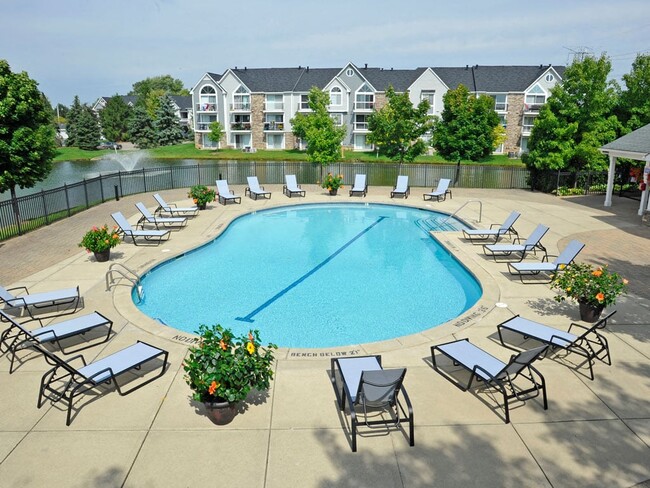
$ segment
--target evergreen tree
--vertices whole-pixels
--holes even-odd
[[[327,109],[330,102],[329,95],[316,87],[312,87],[308,95],[309,105],[312,112],[308,113],[298,113],[291,121],[294,135],[307,142],[307,156],[309,161],[323,165],[328,164],[341,158],[341,145],[346,132],[345,127],[336,127]]]
[[[431,143],[441,156],[449,161],[455,161],[468,160],[477,161],[490,155],[493,151],[498,133],[495,129],[500,123],[499,117],[494,110],[494,100],[490,97],[483,95],[477,97],[469,92],[465,86],[461,84],[454,90],[449,90],[443,97],[444,107],[441,119],[434,120],[434,128]]]
[[[81,114],[83,107],[80,101],[78,96],[75,96],[71,107],[67,115],[67,127],[66,127],[68,135],[67,145],[70,147],[74,147],[78,146],[77,139],[77,128],[78,120]]]
[[[368,125],[370,132],[367,139],[378,147],[379,153],[399,162],[412,162],[418,156],[425,152],[427,145],[421,138],[432,128],[432,123],[428,113],[430,106],[428,100],[422,100],[418,106],[414,107],[407,92],[403,93],[396,93],[391,85],[386,92],[388,103],[384,107],[370,115]]]
[[[51,121],[51,107],[43,94],[39,91],[37,82],[31,79],[26,72],[12,73],[8,61],[0,60],[0,192],[10,191],[16,218],[20,219],[15,190],[16,186],[23,188],[30,188],[46,177],[51,170],[52,160],[55,154],[55,144],[54,131]]]
[[[101,135],[99,124],[96,116],[88,106],[85,105],[78,118],[76,126],[76,137],[77,147],[86,150],[95,150],[100,141]]]
[[[175,113],[172,100],[166,95],[160,98],[160,104],[156,112],[156,117],[154,123],[155,137],[157,144],[161,146],[178,144],[183,141],[184,137],[180,122]]]
[[[103,135],[109,140],[114,141],[122,141],[126,140],[128,133],[128,124],[132,109],[123,101],[122,97],[116,94],[108,100],[104,109],[100,111],[100,118]]]
[[[566,69],[562,83],[555,86],[551,91],[551,95],[541,110],[535,121],[528,144],[528,153],[523,155],[522,159],[529,168],[561,170],[604,170],[608,167],[607,158],[598,150],[602,145],[615,139],[621,131],[621,125],[613,112],[617,99],[617,86],[615,82],[606,80],[611,69],[611,61],[603,54],[600,58],[588,57],[581,61],[574,62]]]
[[[140,148],[147,148],[155,146],[155,133],[153,127],[153,123],[143,104],[139,103],[134,106],[132,115],[129,121],[129,132],[130,140]]]

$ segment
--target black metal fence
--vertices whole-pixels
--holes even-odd
[[[230,185],[245,185],[247,176],[256,175],[261,184],[283,184],[285,174],[295,174],[299,183],[306,184],[315,183],[321,179],[321,166],[303,162],[269,162],[225,161],[219,163],[144,169],[102,175],[76,183],[20,197],[13,201],[0,201],[0,241],[24,233],[120,196],[179,188],[186,188],[198,184],[214,186],[217,179],[227,179]],[[448,178],[455,182],[454,187],[467,188],[520,189],[529,188],[529,171],[523,168],[479,165],[463,166],[459,169],[455,165],[407,164],[345,163],[336,163],[322,168],[323,175],[329,172],[343,175],[344,182],[351,183],[357,173],[367,174],[369,186],[394,186],[398,174],[409,175],[409,184],[413,187],[435,187],[439,179]]]

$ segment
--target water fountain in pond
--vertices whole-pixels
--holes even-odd
[[[115,161],[126,171],[133,171],[140,161],[147,157],[147,151],[145,150],[128,151],[118,152],[116,149],[112,154],[106,155],[104,159]]]

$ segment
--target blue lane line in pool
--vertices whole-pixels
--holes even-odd
[[[244,317],[235,317],[236,320],[250,323],[254,322],[253,317],[280,298],[328,263],[355,241],[369,231],[383,220],[390,217],[380,216],[376,221],[355,236],[341,247],[312,269],[289,285]]]

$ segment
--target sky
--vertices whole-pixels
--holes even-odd
[[[82,102],[91,104],[101,96],[127,93],[135,82],[158,75],[170,75],[181,80],[189,90],[207,72],[221,73],[231,67],[342,67],[350,61],[359,66],[406,68],[430,66],[570,64],[576,52],[607,53],[612,62],[611,78],[618,79],[630,70],[637,53],[650,54],[650,3],[646,0],[608,0],[488,1],[376,0],[256,0],[238,1],[192,0],[0,0],[0,59],[7,59],[13,72],[25,71],[37,82],[52,104],[70,105],[77,94]]]

